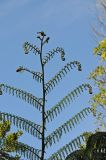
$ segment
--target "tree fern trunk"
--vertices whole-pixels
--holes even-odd
[[[42,92],[43,96],[42,101],[43,101],[42,108],[42,147],[41,160],[44,160],[45,146],[45,86],[44,88],[45,84],[44,70],[44,66],[42,60],[42,54],[43,40],[44,36],[41,40],[41,46],[40,59],[42,71]]]

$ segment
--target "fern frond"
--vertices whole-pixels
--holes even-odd
[[[25,144],[20,142],[16,143],[15,142],[16,148],[16,153],[17,153],[22,156],[25,156],[23,157],[31,160],[40,160],[40,152],[42,152],[38,149],[36,149]]]
[[[39,110],[43,109],[42,108],[42,104],[38,101],[40,100],[34,96],[30,93],[27,93],[27,92],[20,89],[18,89],[14,87],[9,86],[5,84],[0,84],[0,87],[3,93],[4,92],[9,93],[9,95],[15,96],[19,98],[32,105],[38,109]]]
[[[64,55],[65,57],[65,53],[63,48],[57,47],[58,48],[51,50],[53,51],[48,51],[50,52],[45,55],[47,56],[44,56],[42,62],[43,62],[43,66],[44,65],[47,63],[54,57],[55,53],[60,53],[61,55],[61,59],[64,61],[65,60]]]
[[[53,91],[53,89],[56,85],[57,84],[61,81],[59,80],[63,80],[62,79],[68,72],[69,71],[72,69],[74,68],[72,67],[77,67],[80,72],[81,70],[81,66],[80,62],[76,61],[68,63],[60,70],[62,71],[60,71],[49,81],[45,84],[45,88],[46,96],[52,89]]]
[[[29,42],[25,42],[23,46],[25,53],[26,54],[27,54],[31,51],[36,54],[36,53],[40,54],[40,50],[37,46],[36,48],[36,45],[30,44]]]
[[[52,156],[47,159],[49,160],[64,160],[68,155],[79,147],[85,140],[83,135],[81,135],[79,136],[73,140],[69,143],[64,146],[55,153],[51,155]]]
[[[16,157],[11,156],[11,155],[6,152],[5,152],[2,150],[0,150],[0,159],[3,160],[16,160]],[[20,160],[22,160],[21,158]]]
[[[39,125],[32,122],[28,120],[15,115],[10,114],[5,112],[0,112],[0,118],[3,122],[4,121],[8,120],[9,121],[17,127],[24,130],[32,135],[38,137],[36,138],[41,138],[41,133],[42,127]]]
[[[45,140],[47,145],[48,144],[51,146],[54,142],[55,144],[57,140],[58,142],[61,138],[63,133],[65,133],[65,134],[71,130],[72,130],[72,128],[76,126],[78,123],[79,125],[79,122],[85,118],[85,117],[89,115],[90,112],[91,114],[91,108],[88,107],[88,108],[83,109],[82,111],[77,114],[69,120],[67,121],[62,125],[54,131],[48,136],[47,136]]]
[[[83,84],[79,86],[72,91],[67,95],[59,102],[49,110],[46,112],[47,118],[47,120],[48,122],[53,120],[58,114],[60,114],[65,107],[66,106],[70,104],[70,102],[74,100],[76,96],[77,98],[83,91],[88,89],[88,90],[91,95],[92,91],[92,87],[88,84]]]
[[[35,72],[28,69],[22,66],[21,66],[15,71],[17,72],[26,71],[32,74],[33,78],[34,79],[39,82],[41,83],[42,81],[42,73],[38,72]]]

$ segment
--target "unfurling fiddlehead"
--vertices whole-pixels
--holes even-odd
[[[31,44],[27,42],[25,42],[23,46],[25,54],[27,54],[31,51],[36,54],[36,53],[40,54],[40,50],[37,46],[36,48],[36,45]]]
[[[53,51],[48,51],[50,52],[45,55],[47,56],[44,56],[42,62],[43,60],[43,65],[45,65],[47,63],[54,57],[55,53],[60,53],[61,54],[61,58],[63,62],[65,60],[65,56],[64,58],[65,54],[64,49],[59,47],[55,48],[57,49],[53,49]]]

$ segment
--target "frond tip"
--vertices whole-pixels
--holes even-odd
[[[31,51],[33,51],[33,53],[35,53],[36,55],[36,53],[40,54],[40,50],[37,46],[36,48],[36,45],[30,44],[29,42],[25,42],[23,46],[25,54],[27,54]]]
[[[22,66],[20,66],[16,71],[16,72],[20,72],[25,71],[32,74],[33,78],[34,79],[39,82],[41,83],[42,81],[42,73],[38,72],[35,72],[28,69]]]
[[[83,110],[67,121],[62,125],[54,131],[48,136],[46,137],[46,141],[47,145],[49,143],[50,147],[54,142],[55,144],[57,140],[58,142],[61,138],[64,132],[65,134],[71,130],[72,130],[72,128],[76,126],[76,125],[80,123],[80,121],[90,114],[91,112],[91,108],[88,107],[88,108],[83,109]]]
[[[49,51],[49,53],[45,54],[47,55],[43,57],[43,61],[42,59],[44,65],[47,63],[54,57],[55,53],[60,53],[61,55],[62,62],[63,61],[65,61],[65,56],[64,58],[65,54],[64,49],[59,47],[56,47],[58,48],[51,50],[53,51]]]

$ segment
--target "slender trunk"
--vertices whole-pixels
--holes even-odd
[[[43,97],[42,102],[43,100],[42,109],[42,147],[41,160],[44,160],[45,146],[45,140],[44,142],[45,138],[45,88],[44,87],[45,83],[44,70],[44,66],[42,62],[42,52],[43,42],[43,38],[41,41],[41,50],[40,57],[42,72],[42,87]]]

